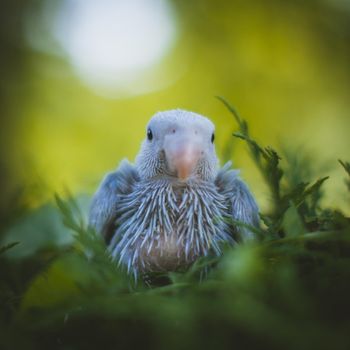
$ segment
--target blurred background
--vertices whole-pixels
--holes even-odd
[[[220,343],[246,349],[349,349],[350,309],[350,239],[349,228],[350,202],[344,181],[346,174],[337,160],[350,161],[350,0],[4,0],[0,2],[0,349],[107,349],[116,347],[151,349],[218,348]],[[145,136],[147,122],[156,111],[180,108],[207,115],[216,125],[216,145],[221,164],[230,158],[256,196],[263,215],[283,201],[274,202],[243,141],[231,136],[238,129],[235,120],[215,96],[222,96],[233,105],[248,122],[252,136],[260,145],[273,147],[281,156],[283,194],[292,192],[288,209],[279,216],[265,215],[265,240],[256,246],[240,245],[226,252],[207,280],[199,282],[195,269],[185,274],[169,273],[171,285],[150,289],[142,283],[135,289],[106,254],[105,245],[83,230],[79,210],[85,215],[92,195],[105,173],[114,169],[124,157],[133,161]],[[318,192],[298,185],[301,181],[313,183],[326,175],[330,176]],[[71,194],[70,200],[53,202],[55,192],[65,199]],[[350,173],[350,164],[344,162],[344,168]]]
[[[231,148],[234,166],[242,169],[242,177],[248,182],[263,209],[268,208],[269,202],[267,192],[242,143],[231,136],[236,127],[234,120],[215,96],[225,96],[249,122],[252,136],[262,144],[288,150],[290,156],[304,155],[315,172],[306,176],[305,181],[312,181],[321,176],[330,175],[332,179],[325,185],[327,206],[335,207],[343,205],[343,171],[337,164],[337,158],[348,159],[350,144],[349,132],[350,118],[350,2],[346,0],[317,0],[307,1],[291,0],[245,1],[173,0],[2,0],[2,10],[0,14],[0,37],[1,179],[2,189],[1,204],[4,221],[9,218],[12,202],[21,202],[24,207],[38,207],[67,188],[74,194],[92,194],[104,174],[116,167],[122,158],[134,159],[144,135],[147,121],[156,111],[179,108],[195,111],[211,118],[217,126],[217,151],[223,162]]]

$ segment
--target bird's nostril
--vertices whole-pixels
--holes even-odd
[[[204,151],[201,151],[201,155],[203,156],[204,155]]]
[[[172,132],[175,133],[176,131],[176,129],[173,129]]]

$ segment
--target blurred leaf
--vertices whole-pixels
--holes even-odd
[[[306,233],[306,229],[296,207],[293,203],[290,203],[290,204],[284,215],[282,224],[287,237],[291,237],[305,234]]]
[[[29,210],[22,216],[20,217],[7,228],[3,235],[2,244],[7,244],[14,241],[19,241],[21,244],[14,249],[6,251],[4,255],[9,258],[20,259],[34,255],[40,250],[55,247],[63,247],[71,244],[72,240],[72,236],[65,228],[60,217],[57,212],[56,208],[52,204],[48,203],[35,209]]]
[[[341,165],[342,165],[344,169],[347,173],[350,177],[350,163],[348,162],[343,162],[342,160],[338,160]]]
[[[14,247],[21,242],[13,242],[11,243],[10,243],[4,246],[0,247],[0,255],[6,251]]]
[[[350,191],[350,164],[349,162],[343,162],[342,160],[338,160],[339,162],[342,166],[348,175],[349,177],[349,179],[346,180],[346,184],[349,191]]]

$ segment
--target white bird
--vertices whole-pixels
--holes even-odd
[[[258,208],[254,198],[243,181],[238,176],[238,171],[231,169],[231,162],[227,163],[223,168],[219,169],[214,143],[215,133],[214,124],[207,118],[195,113],[177,109],[158,113],[153,116],[148,124],[146,137],[137,156],[135,165],[123,160],[116,171],[107,174],[94,196],[90,210],[89,223],[98,232],[103,235],[113,258],[136,276],[142,273],[168,271],[172,271],[189,266],[199,257],[211,255],[219,256],[222,252],[222,243],[234,244],[240,241],[253,238],[254,234],[249,228],[259,225]]]

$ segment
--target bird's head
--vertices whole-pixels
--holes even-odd
[[[216,173],[217,159],[214,146],[215,130],[214,124],[207,118],[192,112],[181,110],[171,110],[169,111],[159,112],[152,117],[147,127],[145,140],[143,141],[141,149],[136,159],[136,165],[142,178],[147,179],[158,178],[163,176],[172,177],[177,180],[184,181],[195,178],[206,181],[213,179]]]

